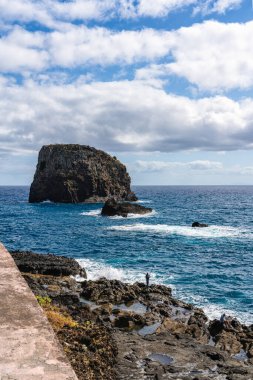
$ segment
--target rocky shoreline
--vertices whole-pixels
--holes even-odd
[[[166,379],[199,380],[203,379],[232,380],[253,380],[253,325],[245,326],[235,319],[230,318],[224,324],[217,320],[209,321],[202,310],[174,298],[170,288],[159,285],[151,285],[148,289],[143,283],[127,284],[119,281],[102,278],[96,281],[88,281],[78,282],[74,276],[86,277],[86,273],[75,260],[63,257],[50,255],[40,255],[28,252],[16,252],[12,254],[25,279],[37,298],[52,325],[63,348],[80,380],[149,379],[159,380]]]

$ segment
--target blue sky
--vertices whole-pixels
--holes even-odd
[[[38,151],[42,145],[54,143],[76,143],[90,145],[107,151],[121,159],[127,166],[135,184],[185,185],[190,184],[253,184],[253,19],[252,1],[242,0],[77,0],[73,1],[41,0],[0,0],[0,174],[0,185],[30,185],[35,168]]]

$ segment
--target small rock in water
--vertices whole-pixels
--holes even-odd
[[[192,223],[192,227],[195,227],[193,228],[198,227],[208,227],[208,224],[196,222],[194,222]]]
[[[127,217],[129,213],[130,214],[146,214],[152,212],[152,208],[147,208],[138,204],[134,204],[127,202],[117,202],[114,198],[107,200],[102,210],[101,214],[104,216],[118,216]]]

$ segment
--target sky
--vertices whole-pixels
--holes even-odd
[[[31,183],[37,162],[38,152],[42,145],[60,143],[75,143],[93,146],[115,155],[126,165],[135,185],[253,185],[253,9],[252,0],[54,0],[0,0],[0,185],[27,185]]]

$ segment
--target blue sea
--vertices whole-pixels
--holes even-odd
[[[165,187],[148,186],[133,188],[142,204],[151,207],[155,210],[147,216],[131,216],[127,219],[118,217],[107,218],[99,216],[102,204],[82,204],[78,205],[49,203],[31,204],[27,203],[29,187],[0,187],[0,240],[11,250],[29,250],[42,253],[52,253],[76,258],[87,270],[89,279],[95,279],[103,276],[131,282],[145,280],[145,272],[151,272],[151,282],[170,285],[175,296],[202,307],[210,318],[219,317],[223,311],[248,324],[253,324],[253,187],[249,186],[171,186]],[[199,229],[191,228],[192,221],[207,222],[211,227]]]

